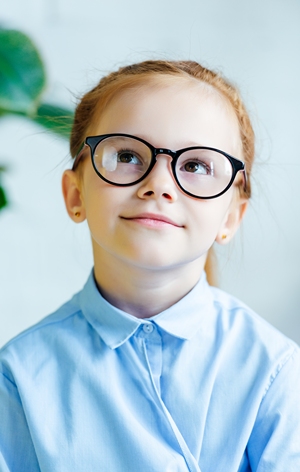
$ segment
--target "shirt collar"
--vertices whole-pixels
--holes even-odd
[[[193,289],[184,297],[171,307],[157,315],[147,319],[139,319],[113,306],[103,298],[96,285],[92,271],[83,289],[79,294],[79,302],[82,313],[104,341],[110,348],[114,349],[122,344],[135,333],[139,326],[145,323],[153,322],[169,334],[182,339],[190,339],[200,328],[202,324],[201,321],[209,316],[213,305],[213,298],[204,273],[199,281]]]

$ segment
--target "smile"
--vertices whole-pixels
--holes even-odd
[[[180,228],[184,228],[182,227],[184,226],[177,223],[171,219],[163,215],[154,214],[150,213],[144,213],[136,215],[135,215],[128,217],[120,217],[125,220],[134,222],[145,226],[152,227],[160,228],[172,226]]]

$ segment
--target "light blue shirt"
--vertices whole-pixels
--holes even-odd
[[[209,287],[204,276],[189,294],[169,309],[148,320],[138,319],[110,305],[100,294],[91,275],[84,289],[58,310],[7,344],[0,353],[0,472],[199,472],[300,472],[300,355],[299,348],[238,301],[219,290]]]

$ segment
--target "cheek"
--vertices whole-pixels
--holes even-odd
[[[130,197],[128,189],[110,185],[105,183],[98,178],[98,180],[91,180],[88,186],[85,187],[84,198],[84,202],[88,224],[92,233],[96,231],[105,233],[114,228],[122,211],[122,208],[124,204]]]
[[[190,208],[187,209],[190,216],[189,220],[191,225],[194,226],[195,232],[209,239],[208,244],[214,241],[219,231],[222,227],[227,216],[228,210],[230,206],[231,197],[225,194],[225,195],[216,199],[208,200],[203,200],[198,202]]]
[[[93,175],[88,175],[84,182],[83,193],[83,201],[86,214],[86,218],[91,232],[95,231],[101,224],[106,213],[108,216],[111,212],[111,209],[108,208],[109,199],[107,197],[105,191],[99,178],[95,179]]]

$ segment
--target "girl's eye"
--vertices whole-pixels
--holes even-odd
[[[211,175],[212,171],[212,170],[206,163],[198,161],[190,161],[186,163],[181,167],[187,172],[206,175]]]
[[[135,165],[141,164],[141,160],[139,158],[134,152],[130,151],[119,151],[117,155],[117,161],[121,163],[130,164],[137,164]]]

